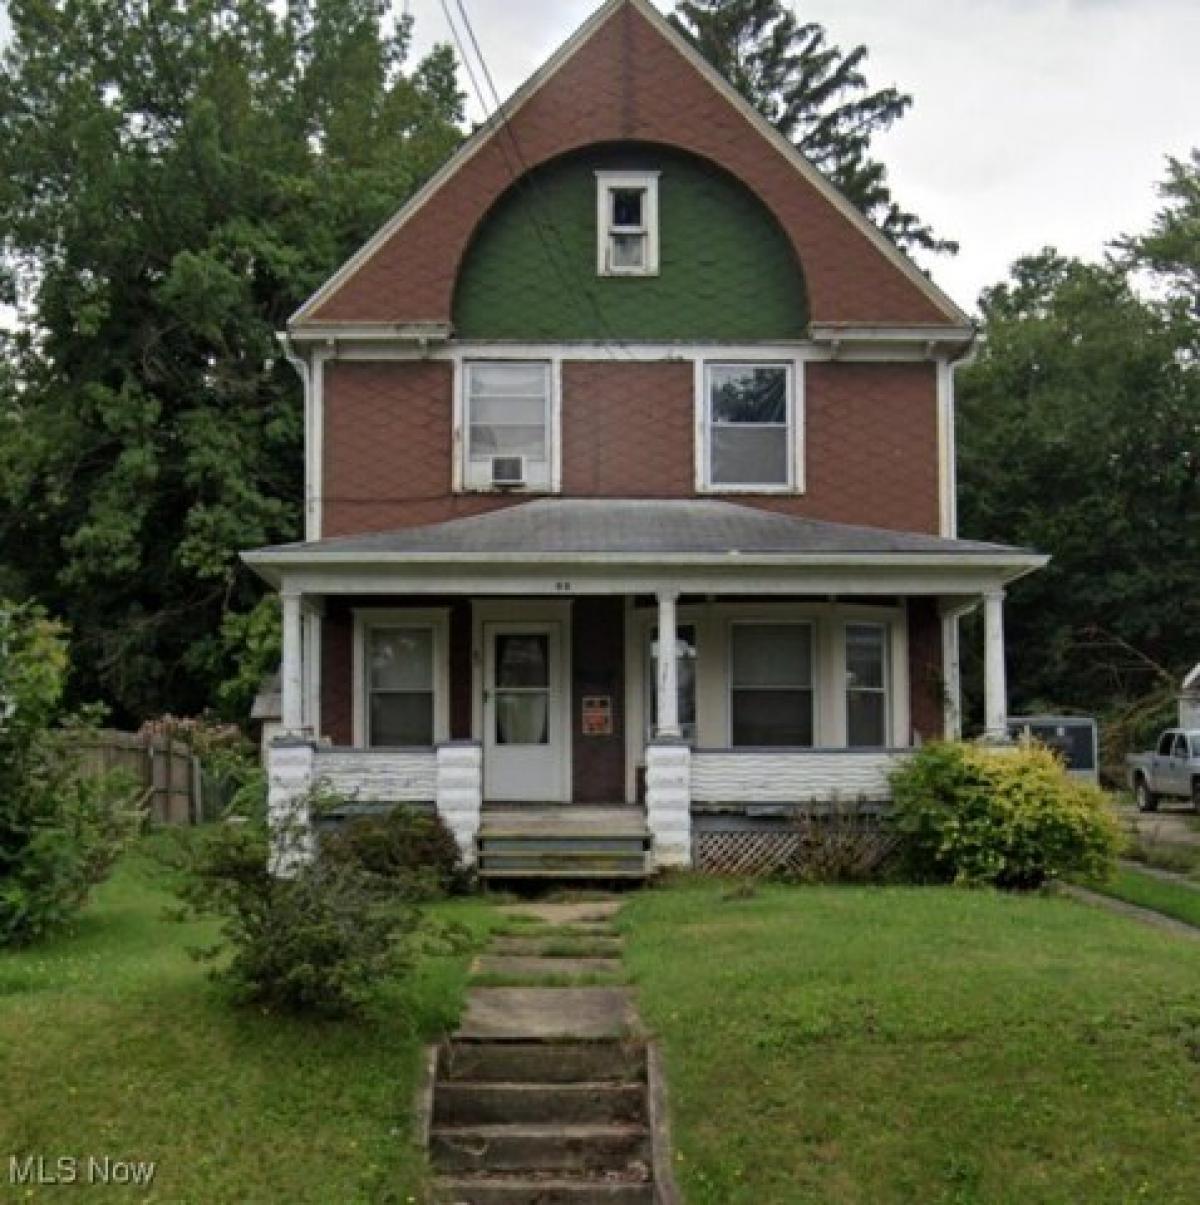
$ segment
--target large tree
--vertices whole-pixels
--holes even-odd
[[[902,208],[892,197],[885,166],[870,154],[872,138],[899,120],[912,105],[912,97],[893,87],[871,91],[862,69],[869,52],[863,44],[844,51],[829,41],[824,27],[814,22],[801,23],[781,0],[679,0],[671,19],[715,67],[859,209],[904,248],[954,253],[958,245],[940,238],[914,214]]]
[[[444,159],[458,139],[461,104],[451,53],[443,46],[406,73],[411,21],[393,21],[384,0],[39,0],[11,0],[11,37],[0,61],[0,229],[6,290],[19,309],[21,333],[9,343],[8,371],[0,375],[0,581],[42,600],[74,629],[75,693],[107,698],[126,719],[168,708],[192,713],[208,704],[236,658],[228,636],[262,640],[262,625],[246,618],[259,595],[236,564],[237,549],[299,536],[302,420],[298,385],[273,336],[304,297]]]
[[[978,362],[960,378],[959,461],[962,534],[1026,545],[1053,555],[1050,566],[1012,589],[1007,616],[1011,698],[1014,707],[1068,708],[1114,715],[1162,687],[1161,669],[1174,680],[1200,656],[1200,399],[1195,320],[1162,286],[1175,270],[1164,261],[1139,291],[1124,263],[1086,264],[1048,251],[1016,262],[1009,281],[987,290],[982,299],[984,335]],[[1195,255],[1200,228],[1193,223],[1187,253]]]

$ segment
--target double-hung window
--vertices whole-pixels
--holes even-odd
[[[380,625],[366,628],[366,691],[367,745],[372,746],[428,746],[435,743],[435,629],[426,625]]]
[[[537,361],[466,362],[463,372],[464,482],[468,489],[521,488],[544,490],[551,488],[552,410],[552,376],[550,363]]]
[[[704,367],[704,484],[710,490],[785,491],[793,488],[796,482],[795,427],[792,369],[788,364],[710,363]]]
[[[731,743],[735,746],[786,746],[811,747],[814,743],[813,626],[807,623],[733,623],[730,634],[730,695],[729,699]]]
[[[846,624],[845,631],[846,702],[847,746],[886,748],[888,727],[888,633],[886,625],[874,623]]]
[[[659,267],[658,206],[658,173],[629,173],[597,171],[597,265],[600,276],[656,275]]]

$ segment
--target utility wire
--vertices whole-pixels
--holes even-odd
[[[474,69],[462,37],[451,14],[447,0],[440,0],[442,10],[485,118],[485,124],[497,123],[497,145],[515,184],[524,189],[536,204],[530,211],[535,232],[550,265],[569,294],[577,294],[587,302],[603,333],[606,353],[614,359],[613,345],[628,356],[625,342],[613,329],[592,291],[579,280],[569,277],[570,252],[551,212],[552,208],[543,194],[512,126],[502,114],[503,105],[463,0],[455,0],[460,17],[492,96],[492,112]],[[517,165],[510,158],[504,142],[504,134],[511,142]],[[547,228],[558,247],[551,247],[547,237]],[[559,253],[565,258],[567,268],[560,262]]]

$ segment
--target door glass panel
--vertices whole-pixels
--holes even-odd
[[[850,691],[847,698],[847,746],[859,748],[884,747],[886,743],[886,707],[885,696],[882,691]]]
[[[545,688],[549,685],[548,636],[544,633],[510,633],[497,635],[495,641],[496,684],[497,689],[529,687]]]
[[[495,698],[496,731],[495,740],[497,745],[545,745],[549,743],[548,728],[548,692],[539,691],[513,692],[498,691]]]

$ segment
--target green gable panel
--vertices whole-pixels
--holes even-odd
[[[709,163],[665,147],[594,147],[549,163],[524,176],[494,207],[482,223],[465,255],[456,289],[454,309],[455,334],[462,339],[541,341],[578,340],[753,341],[804,337],[809,319],[803,275],[790,243],[769,212],[750,190]],[[597,274],[596,191],[596,170],[659,171],[660,273],[654,277],[602,277]]]

